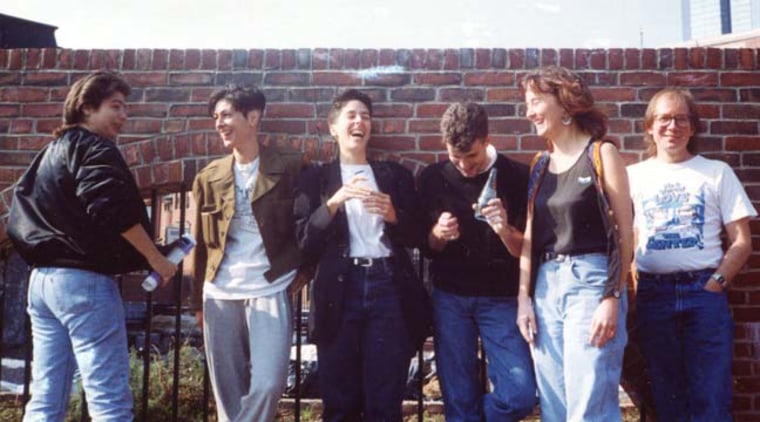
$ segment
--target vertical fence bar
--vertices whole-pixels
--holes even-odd
[[[295,422],[300,422],[301,390],[301,381],[302,375],[301,371],[302,367],[302,355],[301,351],[302,341],[302,298],[303,288],[295,295],[296,341],[296,355],[295,378],[294,418]]]
[[[8,256],[2,256],[3,262],[3,272],[2,281],[3,279],[2,287],[0,290],[0,380],[2,380],[2,365],[1,361],[4,354],[4,328],[5,314],[4,316],[5,309],[6,293],[8,284],[7,279],[8,272],[7,270],[10,257]]]
[[[25,414],[26,405],[30,399],[31,368],[32,354],[32,342],[31,321],[28,313],[24,313],[24,323],[26,335],[25,342],[24,372],[23,405],[22,415]]]
[[[80,399],[81,405],[80,422],[86,422],[90,421],[88,406],[84,389],[82,387],[80,390]]]
[[[150,376],[150,357],[151,349],[153,302],[151,292],[145,292],[146,302],[146,311],[145,334],[142,357],[143,359],[143,379],[141,403],[142,407],[141,412],[143,421],[149,420],[148,415],[148,409],[150,385],[149,386]],[[151,214],[150,216],[152,234],[155,239],[158,214],[158,192],[154,188],[151,192]]]
[[[417,414],[418,422],[423,422],[424,406],[423,382],[424,380],[424,355],[423,351],[424,347],[424,342],[420,346],[417,354],[418,364],[417,378],[418,380],[418,393]],[[417,261],[418,265],[418,275],[420,280],[424,283],[425,278],[424,265],[424,261],[420,249],[414,249],[413,256]]]
[[[208,366],[205,357],[205,350],[204,352],[204,360],[203,358],[204,366],[204,371],[203,394],[203,404],[204,402],[203,411],[203,422],[208,422],[209,414],[210,385],[209,380],[209,375]]]
[[[173,280],[175,284],[175,318],[174,351],[173,383],[172,400],[172,420],[177,422],[178,418],[179,395],[180,351],[182,344],[181,333],[182,289],[182,284],[184,264],[184,259],[179,263],[179,269],[175,274]],[[186,209],[186,187],[184,183],[180,186],[179,198],[180,216],[179,236],[184,235],[185,231]]]

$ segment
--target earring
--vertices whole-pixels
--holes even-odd
[[[572,117],[568,115],[566,115],[561,119],[561,123],[565,126],[569,126],[572,122]]]

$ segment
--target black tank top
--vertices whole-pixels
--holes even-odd
[[[575,255],[596,252],[605,252],[608,247],[598,203],[598,195],[594,182],[588,151],[584,150],[572,167],[562,173],[554,174],[547,169],[537,192],[534,206],[533,227],[533,238],[538,251]]]

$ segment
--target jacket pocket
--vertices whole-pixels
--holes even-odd
[[[222,217],[222,208],[214,203],[213,205],[203,206],[200,211],[201,217],[201,227],[203,239],[208,247],[218,247],[220,243],[219,222]]]

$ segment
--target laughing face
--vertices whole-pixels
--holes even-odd
[[[692,157],[687,148],[689,140],[695,133],[695,129],[690,123],[688,106],[683,100],[673,95],[665,95],[657,100],[654,111],[651,127],[647,128],[647,132],[652,138],[655,144],[657,152],[657,157],[676,162]]]
[[[115,92],[101,102],[97,110],[87,106],[83,109],[85,117],[83,126],[89,130],[107,139],[115,140],[127,118],[126,103],[124,95],[120,92]]]
[[[257,110],[250,111],[247,116],[235,109],[233,105],[227,100],[221,100],[217,102],[214,110],[213,117],[215,124],[215,128],[219,134],[226,148],[236,148],[253,139],[255,141],[258,130],[258,125],[261,113]]]
[[[554,140],[563,129],[562,119],[566,112],[554,95],[537,91],[533,89],[527,89],[525,94],[526,108],[526,117],[535,125],[537,134],[545,139]]]
[[[351,100],[344,105],[335,119],[330,125],[330,131],[332,135],[338,142],[341,154],[344,156],[352,156],[365,153],[371,132],[371,115],[366,105],[358,100]]]

